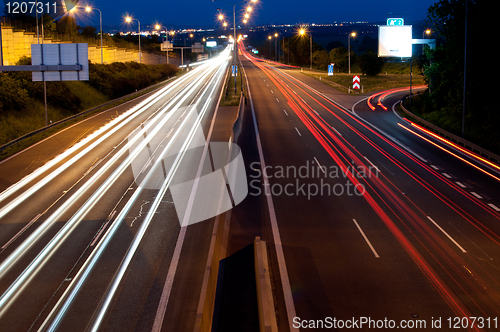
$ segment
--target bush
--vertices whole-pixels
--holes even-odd
[[[86,109],[97,106],[107,100],[120,97],[151,85],[176,74],[177,68],[172,65],[147,65],[131,62],[129,63],[115,63],[107,65],[95,64],[89,64],[89,82],[46,82],[47,93],[48,115],[50,120],[57,121]],[[32,82],[31,72],[14,72],[10,73],[0,73],[0,145],[43,126],[45,122],[43,114],[44,94],[43,82]],[[17,64],[31,64],[31,58],[24,57]]]
[[[24,109],[29,106],[30,102],[30,98],[27,90],[23,85],[22,81],[16,79],[12,77],[8,74],[0,74],[0,114],[3,114],[9,111],[20,111]]]
[[[381,71],[384,64],[383,59],[381,58],[376,54],[372,51],[369,51],[360,56],[359,63],[359,65],[363,74],[365,74],[369,76],[377,76]]]
[[[167,78],[174,75],[177,70],[176,66],[164,64],[160,65],[146,65],[132,62],[126,63],[113,63],[109,65],[94,64],[90,64],[89,84],[95,88],[101,91],[111,98],[117,98],[132,92],[142,89]]]

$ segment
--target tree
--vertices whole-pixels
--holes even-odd
[[[347,71],[348,69],[348,52],[347,48],[343,47],[339,47],[330,51],[329,55],[330,61],[330,62],[335,64],[335,68],[337,68],[341,71]],[[353,52],[351,50],[351,64],[355,62],[355,57]]]
[[[360,67],[363,74],[365,74],[369,76],[374,76],[378,75],[381,71],[384,63],[382,58],[378,57],[378,55],[372,51],[368,51],[361,55],[359,62]]]
[[[44,13],[43,16],[43,23],[44,33],[51,33],[55,31],[56,31],[56,24],[54,20],[50,14]]]
[[[428,24],[433,27],[433,36],[437,43],[435,50],[426,52],[421,60],[424,66],[424,72],[427,82],[431,83],[431,92],[428,96],[428,100],[432,105],[433,117],[438,119],[439,124],[448,125],[447,129],[459,134],[461,130],[463,99],[465,35],[465,0],[440,0],[428,9]],[[467,74],[465,103],[466,107],[465,136],[470,138],[475,137],[476,142],[485,146],[489,146],[496,151],[500,151],[500,119],[497,114],[496,99],[485,96],[484,79],[488,69],[485,54],[492,42],[491,35],[487,32],[496,31],[496,13],[493,9],[493,0],[466,0],[468,9],[467,40]]]
[[[91,26],[86,26],[82,28],[81,27],[80,34],[82,35],[90,38],[94,38],[97,37],[97,30],[95,27]]]
[[[67,15],[65,15],[60,18],[56,23],[56,31],[60,34],[76,35],[79,30],[81,30],[81,29],[76,23],[76,21],[74,17]]]
[[[314,67],[322,70],[326,70],[330,62],[329,56],[326,50],[318,50],[314,52],[313,53],[313,63]]]

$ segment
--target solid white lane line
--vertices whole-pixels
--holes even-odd
[[[298,129],[297,128],[296,126],[295,129],[300,137],[301,136],[302,136]]]
[[[477,193],[475,192],[471,192],[472,195],[479,199],[482,199],[483,197]]]
[[[500,208],[495,205],[491,203],[489,203],[488,206],[489,206],[495,210],[495,211],[500,212]]]
[[[271,227],[277,257],[280,276],[287,315],[287,320],[289,324],[289,328],[291,332],[295,332],[300,330],[293,324],[293,319],[297,316],[293,300],[289,277],[287,271],[283,248],[272,197],[272,195],[265,195],[268,208]],[[266,167],[260,135],[259,131],[250,88],[249,87],[248,92],[252,114],[257,146],[262,169]],[[264,186],[269,186],[269,181],[265,171],[263,174],[263,180]],[[249,86],[248,79],[246,75],[245,77],[248,88]]]
[[[353,221],[356,226],[366,242],[370,248],[376,258],[378,258],[380,257],[367,237],[355,219],[353,219]]]
[[[463,253],[464,253],[468,252],[456,242],[447,232],[443,229],[429,216],[426,217],[439,229],[439,230],[455,244]]]

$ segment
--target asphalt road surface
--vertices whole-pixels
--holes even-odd
[[[339,328],[353,326],[365,330],[369,328],[414,327],[430,329],[441,321],[441,329],[450,330],[456,326],[469,330],[496,330],[500,307],[499,237],[500,197],[498,188],[499,168],[444,143],[424,132],[392,112],[392,106],[408,91],[397,91],[365,96],[346,96],[318,81],[286,68],[258,60],[246,53],[242,61],[250,89],[251,105],[255,120],[255,135],[261,147],[261,157],[250,166],[250,194],[260,197],[266,206],[268,220],[262,228],[263,237],[273,246],[273,273],[280,288],[277,304],[281,330],[295,330],[322,326]]]

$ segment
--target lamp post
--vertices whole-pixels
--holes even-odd
[[[278,33],[276,33],[274,34],[275,40],[275,61],[278,62],[278,57],[279,59],[278,55],[277,50],[277,45]]]
[[[161,31],[160,31],[162,27],[164,27],[165,29],[166,34],[167,48],[166,52],[167,54],[167,64],[169,64],[169,52],[168,43],[169,45],[168,36],[168,31],[167,31],[166,27],[163,26],[159,24],[156,24],[155,27],[156,31],[157,29],[161,39]]]
[[[272,36],[270,36],[272,35],[268,36],[269,44],[270,52],[269,59],[271,62],[272,58],[272,54],[271,45]]]
[[[433,30],[427,29],[425,29],[422,34],[422,39],[425,39],[425,35],[430,35],[432,31]],[[423,43],[422,45],[422,54],[424,53],[424,49],[425,45]]]
[[[237,78],[236,67],[236,46],[237,48],[236,30],[235,9],[237,5],[247,1],[245,0],[241,1],[237,3],[233,3],[223,0],[212,0],[212,2],[219,1],[229,4],[233,6],[233,67],[235,71],[234,79],[235,91],[235,95],[236,93],[236,87],[237,83],[236,82]],[[258,0],[251,0],[252,2],[256,2]]]
[[[129,16],[126,17],[126,22],[129,23],[130,23],[134,20],[138,22],[139,40],[139,63],[142,63],[141,43],[141,36],[140,21],[137,19],[133,18]]]
[[[102,12],[97,8],[93,8],[96,9],[98,12],[99,10],[100,22],[100,44],[101,60],[101,64],[103,64],[103,39],[102,20]],[[92,9],[92,7],[88,6],[85,9],[87,13],[90,13]]]
[[[351,56],[350,41],[351,37],[355,37],[356,36],[356,32],[351,32],[348,37],[348,73],[351,74]]]
[[[310,45],[310,69],[312,69],[312,37],[311,33],[309,33]],[[303,28],[302,27],[299,31],[299,33],[302,37],[303,36],[306,34],[306,30]]]

